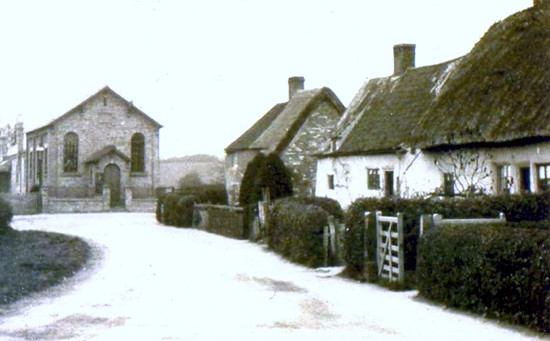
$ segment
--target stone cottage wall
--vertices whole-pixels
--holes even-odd
[[[282,153],[281,158],[287,167],[292,172],[293,178],[293,182],[294,194],[300,196],[313,196],[315,192],[316,174],[316,159],[313,155],[319,152],[321,147],[326,144],[330,137],[333,129],[336,125],[340,117],[336,108],[330,103],[326,102],[322,102],[307,119],[286,149]]]
[[[239,198],[240,186],[245,172],[248,165],[259,152],[257,151],[245,150],[226,154],[225,163],[225,178],[226,190],[228,198],[228,204],[232,206],[239,206]]]

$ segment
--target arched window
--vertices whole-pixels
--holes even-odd
[[[145,139],[143,134],[139,133],[135,133],[131,139],[131,172],[145,172]]]
[[[63,168],[64,172],[78,172],[78,145],[79,139],[77,134],[73,132],[65,134],[64,141],[64,155]]]

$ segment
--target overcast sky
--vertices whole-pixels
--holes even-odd
[[[346,106],[366,79],[391,75],[393,71],[393,44],[416,43],[416,66],[440,63],[467,54],[492,24],[532,5],[532,0],[464,0],[460,1],[414,0],[373,1],[367,0],[129,0],[4,1],[0,3],[0,94],[0,124],[13,123],[19,118],[29,131],[66,112],[106,85],[164,125],[161,131],[161,158],[205,153],[223,157],[225,148],[274,105],[288,100],[287,79],[291,76],[304,76],[306,89],[328,86]]]

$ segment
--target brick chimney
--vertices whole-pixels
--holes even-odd
[[[305,80],[304,77],[294,76],[296,77],[291,77],[288,79],[289,91],[289,100],[299,91],[304,89],[304,84]]]
[[[394,46],[394,75],[400,75],[404,73],[408,68],[415,68],[415,50],[416,44],[400,44]]]

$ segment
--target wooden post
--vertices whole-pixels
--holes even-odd
[[[422,214],[420,217],[420,235],[421,237],[426,233],[431,230],[434,226],[433,225],[433,219],[432,215],[428,214]]]
[[[364,217],[365,227],[363,233],[363,275],[367,282],[372,283],[377,280],[377,266],[375,261],[371,260],[371,257],[368,252],[368,242],[370,227],[370,220],[372,216],[372,212],[365,212],[365,219]]]
[[[437,227],[437,226],[441,225],[443,218],[444,217],[440,214],[433,214],[432,219],[433,227]]]
[[[381,231],[382,233],[382,225],[380,221],[379,222],[379,217],[380,215],[381,217],[382,213],[381,211],[376,211],[375,214],[376,237],[376,250],[375,257],[376,255],[377,274],[380,275],[382,270],[382,260],[380,256],[380,252],[381,250],[380,248],[383,243],[382,236]]]
[[[323,237],[324,257],[324,266],[326,267],[328,264],[329,243],[329,229],[327,225],[325,225],[323,231]]]
[[[399,247],[398,254],[398,280],[400,283],[404,283],[405,277],[405,272],[404,265],[405,261],[404,250],[404,232],[403,213],[397,213],[398,223],[397,221],[398,243]]]

